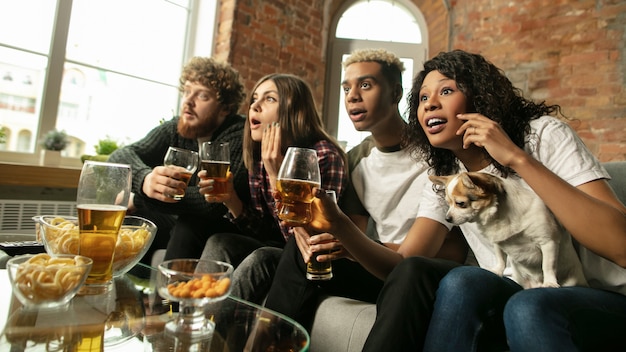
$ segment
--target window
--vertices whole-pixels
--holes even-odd
[[[171,118],[179,112],[178,80],[183,63],[192,55],[210,55],[212,44],[203,37],[203,47],[197,46],[195,27],[212,28],[217,4],[213,2],[203,4],[198,0],[21,0],[0,2],[0,125],[9,131],[0,156],[0,160],[37,160],[34,154],[39,150],[38,139],[49,130],[55,128],[66,131],[70,137],[71,147],[63,151],[64,156],[78,158],[82,154],[92,154],[98,140],[109,137],[122,144],[128,144],[142,137],[162,120]],[[30,155],[10,155],[25,152]]]
[[[355,146],[371,133],[361,132],[355,130],[345,110],[344,101],[344,95],[341,89],[341,82],[343,78],[343,70],[342,63],[347,56],[356,49],[374,48],[384,48],[396,54],[405,64],[405,70],[403,77],[404,95],[399,105],[400,113],[404,114],[407,107],[406,96],[410,90],[413,77],[417,71],[421,70],[422,64],[427,56],[426,29],[426,23],[420,11],[410,2],[381,0],[361,0],[353,2],[342,12],[336,22],[335,37],[332,41],[329,66],[330,73],[327,90],[330,94],[326,104],[326,121],[329,132],[337,136],[338,140],[345,144],[347,151]]]

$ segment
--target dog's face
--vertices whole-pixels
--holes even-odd
[[[467,222],[474,222],[478,220],[480,216],[488,216],[497,213],[498,195],[504,192],[502,182],[498,177],[486,173],[476,172],[469,173],[465,172],[456,175],[446,176],[429,176],[430,180],[436,185],[444,187],[446,200],[449,206],[446,216],[446,220],[451,223],[457,225]]]

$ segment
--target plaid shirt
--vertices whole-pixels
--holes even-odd
[[[269,178],[261,160],[253,171],[249,172],[249,182],[252,202],[244,208],[242,214],[233,221],[242,231],[266,243],[283,247],[288,237],[293,234],[291,227],[281,226],[276,211],[276,205],[270,189]],[[326,140],[320,140],[311,147],[316,150],[320,169],[321,181],[321,187],[326,190],[335,190],[338,198],[342,195],[348,181],[347,168],[340,152],[333,144]]]

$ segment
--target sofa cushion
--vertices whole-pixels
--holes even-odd
[[[310,352],[351,351],[357,352],[362,350],[364,343],[375,320],[376,312],[376,305],[338,296],[322,296],[320,301],[311,331],[311,339]]]

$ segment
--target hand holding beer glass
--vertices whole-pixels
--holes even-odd
[[[164,166],[175,169],[180,175],[179,181],[183,181],[187,186],[198,166],[198,153],[194,151],[170,146],[164,158]],[[175,194],[169,194],[168,196],[176,200],[181,200],[185,195],[185,189],[178,189]]]
[[[307,270],[306,275],[307,279],[312,280],[329,280],[333,277],[332,268],[332,261],[327,261],[321,262],[317,260],[317,256],[321,254],[328,254],[332,251],[328,250],[322,250],[324,251],[313,252],[307,264]],[[336,203],[336,194],[334,190],[326,190],[326,194],[330,196]]]
[[[77,192],[77,204],[79,228],[79,254],[91,258],[93,262],[92,268],[80,293],[85,294],[96,294],[108,291],[112,278],[112,262],[120,228],[124,220],[131,191],[131,170],[130,165],[91,161],[85,161],[80,176]]]
[[[201,163],[201,169],[206,171],[206,175],[205,178],[213,180],[212,190],[211,190],[205,195],[205,199],[210,202],[222,202],[228,195],[228,172],[230,168],[230,158],[229,143],[221,142],[206,142],[202,144],[200,153]]]

